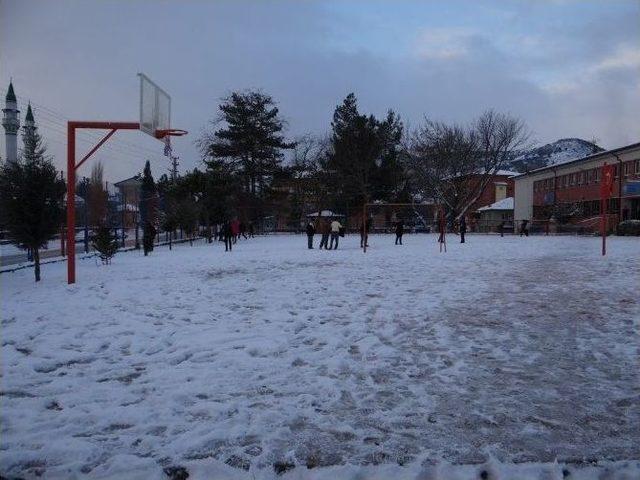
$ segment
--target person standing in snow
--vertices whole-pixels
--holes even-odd
[[[329,235],[330,228],[328,223],[325,219],[320,218],[318,222],[318,230],[321,235],[321,241],[319,246],[319,250],[323,248],[328,249]]]
[[[402,245],[402,238],[404,231],[404,225],[401,219],[396,222],[395,234],[396,233],[395,245]]]
[[[460,233],[461,243],[465,243],[465,237],[466,229],[467,229],[465,216],[464,215],[460,218],[459,229]]]
[[[222,228],[222,235],[224,239],[225,247],[225,251],[232,251],[233,238],[233,234],[231,226],[231,224],[229,221],[225,222]]]
[[[504,235],[505,221],[503,220],[499,225],[499,232],[501,237],[504,237]]]
[[[330,245],[328,249],[337,249],[338,245],[340,230],[342,226],[338,220],[334,219],[331,223],[330,227],[331,231],[331,236]],[[334,240],[335,242],[335,247],[334,244]]]
[[[240,222],[239,225],[239,234],[245,239],[247,239],[246,230],[246,225],[244,222]]]
[[[522,220],[520,228],[520,236],[524,235],[528,237],[529,233],[528,228],[528,220],[524,219],[526,220]]]
[[[249,238],[254,238],[254,225],[252,221],[250,221],[248,226],[248,230]]]
[[[233,239],[233,243],[236,243],[238,237],[240,232],[240,224],[237,218],[235,218],[232,220],[230,225]]]
[[[313,223],[314,222],[309,221],[306,228],[306,232],[308,240],[308,249],[313,249],[313,239],[315,232],[315,227]]]
[[[368,248],[368,236],[370,228],[370,219],[366,219],[361,226],[360,231],[360,237],[361,235],[360,243],[360,247],[362,248],[366,245]]]

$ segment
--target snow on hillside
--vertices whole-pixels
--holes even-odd
[[[510,162],[509,167],[518,171],[523,172],[547,166],[561,164],[573,160],[591,155],[598,152],[603,151],[603,149],[592,143],[578,138],[570,138],[566,139],[561,139],[557,141],[534,149],[516,158]]]
[[[35,285],[30,269],[2,275],[0,474],[5,477],[159,479],[186,467],[192,479],[282,478],[287,479],[478,479],[484,469],[489,479],[559,480],[567,476],[572,479],[638,479],[640,471],[639,347],[640,315],[636,281],[640,273],[637,238],[611,238],[607,257],[600,257],[599,238],[469,236],[465,245],[450,235],[448,253],[439,254],[435,235],[405,235],[405,246],[393,246],[393,236],[373,235],[367,255],[358,250],[359,237],[347,235],[337,251],[307,250],[305,236],[272,236],[240,241],[229,255],[218,244],[157,250],[148,258],[137,252],[118,254],[110,267],[97,266],[94,259],[79,261],[78,284],[65,285],[65,263],[43,266],[43,281]]]

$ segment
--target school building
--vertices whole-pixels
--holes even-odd
[[[514,177],[514,219],[517,224],[525,219],[531,221],[533,226],[551,221],[552,225],[572,225],[584,231],[594,231],[598,229],[600,214],[600,185],[603,164],[614,165],[615,176],[611,197],[607,204],[607,224],[609,230],[613,230],[618,223],[625,220],[640,219],[640,142],[619,148],[602,152],[560,164],[540,168]]]

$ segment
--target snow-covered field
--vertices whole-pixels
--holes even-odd
[[[439,254],[434,235],[405,236],[405,246],[394,246],[392,236],[373,236],[367,255],[358,250],[359,238],[345,237],[338,251],[307,251],[304,236],[271,236],[240,242],[229,255],[220,244],[158,249],[148,258],[136,252],[118,254],[110,267],[97,266],[94,259],[79,261],[77,285],[65,285],[66,264],[44,265],[42,283],[35,285],[31,269],[0,275],[2,309],[0,475],[30,478],[40,473],[45,478],[164,478],[163,467],[185,467],[193,478],[270,478],[290,468],[281,478],[477,478],[484,469],[490,478],[561,479],[565,468],[572,478],[640,479],[640,241],[630,238],[610,238],[608,256],[599,256],[599,238],[470,236],[463,246],[450,235],[448,253]]]

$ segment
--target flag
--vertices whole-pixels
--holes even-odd
[[[601,194],[601,198],[606,199],[611,196],[614,178],[614,165],[608,165],[605,163],[602,168]]]

